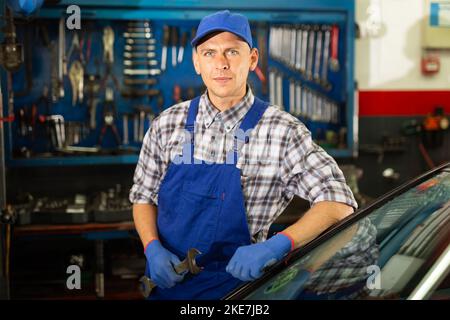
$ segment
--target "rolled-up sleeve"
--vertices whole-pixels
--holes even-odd
[[[302,198],[307,200],[312,204],[322,201],[333,201],[347,204],[356,210],[358,205],[349,187],[346,183],[344,175],[334,159],[312,140],[311,133],[303,124],[300,123],[290,130],[287,149],[282,166],[282,173],[281,178],[285,188],[285,192],[289,198],[294,194]]]
[[[132,187],[129,194],[129,199],[131,203],[138,204],[149,204],[158,205],[158,192],[162,175],[165,167],[162,154],[162,150],[158,141],[157,119],[155,119],[152,124],[151,128],[147,132],[144,138],[138,162],[134,174]]]

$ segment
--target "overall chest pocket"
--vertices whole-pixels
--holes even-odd
[[[214,239],[220,212],[220,199],[217,191],[213,186],[203,185],[191,181],[187,181],[183,183],[178,195],[174,195],[172,202],[174,206],[172,210],[169,209],[162,222],[164,226],[165,234],[169,237],[173,237],[178,239],[177,246],[181,247],[180,251],[185,252],[190,248],[195,247],[204,253]]]

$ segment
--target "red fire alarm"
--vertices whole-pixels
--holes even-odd
[[[431,53],[427,52],[429,53],[424,53],[422,56],[421,68],[424,75],[432,75],[438,73],[440,69],[440,58],[438,54],[436,53]]]

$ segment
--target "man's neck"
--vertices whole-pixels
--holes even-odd
[[[222,98],[208,92],[207,90],[208,97],[213,106],[217,109],[222,112],[231,108],[243,100],[243,99],[247,93],[247,88],[245,88],[242,94],[235,96]]]

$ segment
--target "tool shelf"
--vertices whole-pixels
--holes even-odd
[[[335,103],[339,109],[338,123],[329,123],[297,115],[311,131],[314,138],[335,158],[355,156],[357,151],[357,124],[354,76],[354,21],[355,7],[354,0],[339,1],[329,0],[277,1],[268,0],[255,2],[230,1],[166,1],[160,0],[124,1],[120,0],[104,2],[73,0],[62,0],[56,5],[47,5],[40,9],[35,21],[47,26],[50,41],[58,42],[58,25],[60,18],[67,18],[66,7],[77,4],[81,10],[81,30],[66,30],[66,51],[70,47],[74,34],[85,35],[91,33],[91,58],[85,67],[85,74],[96,75],[101,78],[106,69],[103,60],[102,34],[105,27],[112,26],[115,36],[113,69],[121,88],[114,88],[114,100],[117,111],[115,122],[120,138],[123,139],[124,129],[123,115],[136,114],[136,106],[143,105],[148,108],[143,128],[145,132],[151,124],[150,111],[154,115],[176,103],[173,98],[173,85],[180,85],[183,100],[202,93],[204,89],[200,76],[196,75],[192,63],[192,49],[189,43],[192,36],[192,29],[196,27],[203,16],[224,8],[245,14],[249,19],[252,27],[254,43],[258,48],[262,40],[257,38],[262,34],[267,56],[260,56],[260,67],[266,79],[266,85],[252,72],[249,77],[249,83],[257,97],[270,101],[269,70],[275,70],[283,76],[282,107],[289,112],[290,91],[289,84],[291,80]],[[269,55],[270,27],[283,26],[299,28],[303,25],[335,25],[339,27],[338,59],[341,67],[338,72],[328,72],[328,79],[333,86],[327,90],[279,60]],[[123,55],[126,40],[122,34],[127,31],[128,21],[149,21],[154,45],[155,58],[160,68],[164,25],[176,26],[179,32],[187,32],[187,42],[182,63],[173,68],[171,63],[172,55],[170,42],[167,51],[167,69],[155,77],[157,83],[144,88],[158,89],[163,99],[162,105],[157,96],[132,99],[123,96],[120,90],[124,90]],[[129,143],[117,148],[112,133],[107,131],[103,140],[101,151],[96,153],[88,152],[77,155],[67,152],[55,152],[42,137],[35,139],[32,146],[29,137],[20,137],[17,119],[10,125],[6,125],[5,153],[7,166],[13,167],[132,164],[137,162],[141,141],[132,141],[135,129],[133,119],[128,119]],[[28,95],[14,97],[14,114],[23,107],[39,102],[36,109],[38,114],[43,114],[46,106],[39,100],[46,86],[51,93],[51,66],[57,63],[51,55],[51,50],[43,44],[36,24],[28,24],[18,19],[17,30],[19,40],[31,39],[28,47],[32,49],[32,72],[33,86]],[[84,101],[73,106],[70,80],[66,76],[64,82],[65,96],[50,104],[50,114],[62,114],[66,121],[81,124],[88,124],[90,115],[84,91]],[[97,146],[102,124],[102,108],[105,101],[104,92],[98,92],[96,114],[96,129],[86,130],[86,136],[73,146],[92,147]],[[23,91],[27,83],[25,63],[19,71],[13,74],[13,91]],[[338,146],[321,143],[328,129],[344,136],[344,143]],[[7,116],[8,102],[7,73],[1,70],[4,116]],[[24,147],[33,152],[27,159]],[[25,26],[33,28],[28,35]],[[72,56],[69,60],[68,65],[76,59]],[[109,78],[107,86],[114,86]]]

